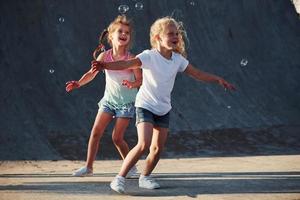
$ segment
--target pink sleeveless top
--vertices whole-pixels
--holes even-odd
[[[126,104],[135,102],[135,98],[137,93],[137,89],[136,88],[130,89],[122,85],[123,80],[134,81],[135,79],[134,74],[132,70],[106,70],[105,68],[105,73],[106,83],[104,95],[102,99],[103,100],[107,101],[117,107],[121,107]],[[112,49],[109,49],[109,50],[105,52],[104,58],[104,62],[111,62],[115,61],[113,58],[112,53]],[[126,60],[130,58],[130,53],[128,52],[124,57],[119,60]]]

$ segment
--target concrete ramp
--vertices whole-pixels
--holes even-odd
[[[1,33],[0,64],[1,68],[0,79],[0,108],[1,112],[0,129],[0,160],[29,159],[81,159],[85,153],[86,145],[97,110],[97,103],[102,97],[105,83],[103,75],[99,75],[92,83],[68,95],[64,89],[66,81],[79,78],[89,69],[93,51],[97,44],[98,34],[119,14],[118,7],[123,4],[129,5],[129,9],[126,14],[135,21],[135,41],[131,52],[136,54],[149,47],[149,27],[159,17],[170,15],[184,23],[188,36],[188,59],[198,68],[224,77],[237,86],[238,92],[226,92],[221,87],[197,82],[184,75],[178,75],[173,94],[173,108],[171,116],[170,139],[187,148],[186,156],[193,152],[193,142],[182,142],[188,139],[183,132],[197,135],[202,139],[203,133],[221,131],[227,138],[228,130],[240,130],[244,133],[248,130],[269,130],[278,127],[287,127],[282,129],[288,142],[283,144],[280,151],[283,152],[292,137],[295,141],[299,141],[300,109],[300,22],[294,6],[290,0],[277,1],[273,0],[211,0],[193,1],[173,0],[141,1],[144,7],[140,10],[135,8],[136,1],[129,0],[125,1],[96,0],[86,1],[61,1],[41,0],[23,1],[12,0],[0,3],[1,20],[0,27]],[[127,136],[131,144],[135,144],[136,138],[134,123],[131,123]],[[103,145],[113,149],[109,135],[112,125],[107,132]],[[118,158],[116,152],[106,153],[105,158]],[[183,152],[175,148],[170,152],[181,156]],[[73,157],[73,152],[84,152],[78,157]],[[233,132],[229,131],[233,140],[238,138]],[[263,137],[272,141],[267,132]],[[219,141],[218,136],[214,134],[211,137]],[[65,155],[60,152],[70,152]],[[295,150],[293,145],[290,150]]]

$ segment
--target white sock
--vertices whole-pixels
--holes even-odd
[[[115,177],[118,179],[125,180],[125,177],[118,175]]]
[[[141,179],[146,177],[150,177],[148,176],[146,176],[141,174],[139,178]]]

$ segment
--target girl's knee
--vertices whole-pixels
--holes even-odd
[[[156,155],[160,155],[163,150],[163,147],[155,146],[151,146],[150,149],[150,153]]]
[[[91,133],[91,137],[95,139],[100,139],[102,137],[103,133],[104,132],[100,129],[94,128],[96,129],[93,129]]]
[[[135,146],[139,149],[139,151],[143,153],[147,151],[148,150],[150,145],[145,143],[139,143]]]

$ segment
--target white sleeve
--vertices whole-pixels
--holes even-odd
[[[185,58],[183,56],[179,56],[181,57],[180,61],[180,65],[178,69],[178,72],[184,72],[187,67],[189,63],[189,61]]]
[[[138,58],[139,58],[142,63],[141,69],[142,68],[146,69],[149,68],[151,60],[150,57],[149,52],[150,54],[150,50],[144,50],[144,51],[136,56]]]

